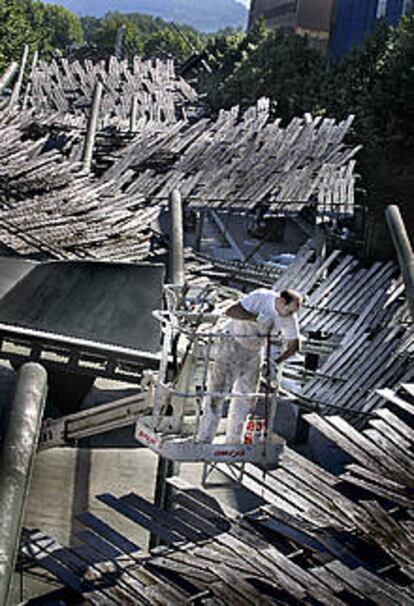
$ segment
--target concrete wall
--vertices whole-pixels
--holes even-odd
[[[329,36],[335,5],[335,0],[300,0],[298,8],[297,27],[314,32],[318,32]]]
[[[297,19],[297,12],[299,4],[298,0],[253,0],[252,2],[249,20],[249,28],[261,17],[264,17],[268,27],[280,29],[292,30],[296,27]]]

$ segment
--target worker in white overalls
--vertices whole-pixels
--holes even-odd
[[[275,363],[280,363],[295,354],[300,349],[300,337],[297,313],[302,303],[302,296],[294,290],[285,290],[279,293],[269,289],[258,289],[245,296],[237,303],[230,307],[224,314],[231,319],[223,327],[223,337],[218,339],[215,348],[215,362],[209,377],[207,389],[209,393],[228,393],[233,391],[240,394],[257,393],[261,365],[268,335],[280,332],[286,343]],[[227,444],[241,444],[244,424],[248,415],[255,405],[255,397],[231,398],[228,416],[226,439]],[[215,396],[207,396],[205,400],[197,437],[198,442],[205,443],[213,442],[222,414],[223,397]]]

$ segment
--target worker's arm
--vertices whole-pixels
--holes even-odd
[[[284,361],[295,354],[296,353],[300,350],[300,340],[298,339],[292,339],[294,340],[289,340],[288,339],[286,348],[283,350],[276,360],[277,365],[278,364]]]
[[[241,320],[256,321],[258,314],[252,313],[248,311],[238,302],[230,307],[224,312],[226,316],[236,320]]]

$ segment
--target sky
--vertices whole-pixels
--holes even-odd
[[[246,7],[249,8],[250,6],[250,0],[237,0],[238,2],[242,4]]]

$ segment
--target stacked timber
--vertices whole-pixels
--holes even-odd
[[[136,105],[136,120],[143,119],[158,122],[174,123],[178,117],[184,117],[188,107],[197,103],[196,92],[181,78],[176,76],[173,61],[149,60],[145,61],[136,56],[131,64],[127,61],[112,57],[107,61],[93,62],[89,60],[82,61],[70,61],[64,58],[47,63],[43,62],[36,64],[30,75],[30,86],[24,106],[34,109],[36,115],[48,115],[53,112],[63,116],[70,122],[80,116],[85,120],[89,112],[96,82],[102,82],[104,89],[101,114],[102,125],[128,126],[134,98]]]
[[[139,132],[139,139],[126,148],[108,172],[108,178],[123,178],[128,191],[142,193],[148,197],[165,199],[171,188],[178,188],[192,206],[238,210],[247,210],[263,205],[269,214],[296,214],[307,205],[312,205],[323,218],[352,215],[354,210],[355,156],[360,148],[347,148],[343,143],[353,121],[353,116],[338,124],[333,120],[310,117],[295,118],[284,129],[279,120],[271,120],[269,100],[263,99],[242,115],[237,107],[220,113],[216,120],[204,118],[191,125],[185,122],[167,130],[160,129],[159,125],[145,124]],[[166,170],[159,170],[156,161],[160,153],[169,158],[170,164]]]

